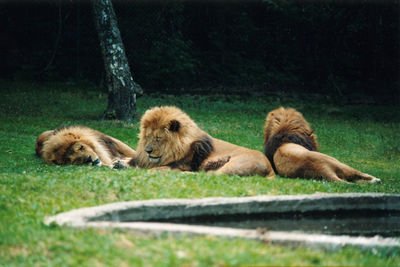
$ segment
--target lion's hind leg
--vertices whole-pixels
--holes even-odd
[[[352,182],[362,182],[379,183],[380,179],[361,172],[347,165],[328,155],[313,151],[310,151],[296,144],[285,144],[277,150],[274,156],[274,162],[279,174],[288,177],[299,177],[310,178],[325,179],[330,181],[347,183]]]
[[[328,164],[326,155],[316,152],[307,150],[307,149],[297,144],[287,143],[278,148],[274,155],[274,164],[279,175],[291,178],[298,178],[325,179],[329,181],[348,183],[339,177],[335,171],[331,168],[332,164]]]
[[[362,172],[351,167],[335,159],[332,164],[335,171],[338,176],[350,182],[365,183],[380,183],[381,181],[380,179],[370,175]]]
[[[370,183],[380,183],[381,180],[368,174],[362,172],[351,167],[328,155],[317,152],[309,152],[314,162],[319,162],[319,164],[316,164],[315,168],[322,168],[321,174],[323,174],[325,178],[330,179],[333,177],[338,178],[344,181],[361,183],[365,182]]]

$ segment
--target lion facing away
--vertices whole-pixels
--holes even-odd
[[[276,173],[282,176],[294,178],[298,177],[322,179],[339,182],[360,182],[379,183],[380,179],[354,169],[332,157],[318,152],[318,146],[316,136],[313,132],[308,123],[304,118],[301,113],[292,108],[286,109],[282,107],[272,111],[267,115],[264,130],[264,140],[265,154],[270,161]]]
[[[121,168],[126,167],[128,162],[134,157],[136,157],[136,151],[120,141],[112,137],[100,132],[84,126],[68,126],[62,127],[55,130],[46,131],[39,135],[36,141],[35,150],[37,155],[42,158],[46,162],[59,165],[80,164],[91,164],[96,166],[100,166],[104,165],[113,168]]]
[[[199,128],[195,122],[185,113],[176,107],[170,106],[156,107],[149,110],[142,117],[140,126],[139,143],[137,149],[137,158],[131,161],[131,165],[138,166],[144,168],[153,168],[160,170],[201,171],[212,172],[218,174],[243,175],[256,175],[267,176],[271,178],[276,176],[268,160],[262,152],[245,148],[214,138]]]

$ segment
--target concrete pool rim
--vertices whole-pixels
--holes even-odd
[[[92,207],[73,210],[65,212],[46,218],[45,223],[48,225],[53,224],[78,228],[118,228],[142,235],[160,235],[166,233],[176,235],[208,235],[229,238],[239,238],[252,239],[275,244],[298,246],[298,245],[315,248],[336,249],[346,246],[354,246],[363,249],[373,249],[378,248],[391,249],[400,248],[400,239],[377,236],[371,237],[339,235],[313,234],[299,232],[269,231],[262,229],[240,229],[236,228],[183,224],[163,222],[146,222],[150,220],[166,220],[177,217],[200,216],[206,214],[216,214],[220,215],[241,214],[260,212],[283,212],[290,211],[303,212],[314,211],[363,209],[400,212],[400,194],[364,193],[355,193],[335,194],[318,193],[305,195],[280,195],[274,196],[266,195],[246,197],[217,197],[194,199],[159,199],[119,202]]]

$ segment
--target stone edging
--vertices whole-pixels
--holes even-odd
[[[337,249],[347,245],[354,246],[364,249],[379,248],[389,249],[394,248],[400,248],[400,239],[395,238],[371,237],[335,236],[331,235],[309,234],[297,232],[286,232],[242,229],[223,227],[189,225],[183,224],[142,222],[148,220],[164,220],[171,218],[194,216],[200,216],[210,214],[224,215],[235,214],[248,214],[256,212],[294,212],[347,210],[349,211],[366,209],[371,210],[385,210],[400,211],[400,195],[394,195],[371,193],[350,193],[348,194],[322,194],[279,196],[259,196],[249,197],[186,199],[161,199],[141,201],[134,201],[113,203],[90,208],[84,208],[58,214],[45,220],[46,225],[53,223],[60,225],[81,228],[93,227],[106,228],[119,228],[131,231],[136,234],[159,235],[164,233],[192,235],[210,235],[231,238],[242,238],[253,239],[275,244],[294,245],[301,245],[316,248]]]

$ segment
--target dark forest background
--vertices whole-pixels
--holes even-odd
[[[126,51],[134,79],[144,88],[145,93],[155,92],[174,93],[225,93],[266,94],[280,92],[293,92],[325,94],[342,99],[360,99],[367,102],[398,105],[400,101],[399,60],[400,40],[399,1],[280,1],[276,0],[248,1],[117,1],[113,2]],[[98,40],[93,21],[90,2],[86,1],[8,1],[0,3],[1,51],[0,78],[10,80],[73,82],[89,82],[102,87],[104,76],[103,63]]]

